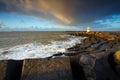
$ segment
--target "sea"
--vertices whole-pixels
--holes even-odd
[[[8,59],[16,60],[20,60],[30,58],[45,58],[53,55],[54,54],[59,53],[63,53],[67,51],[67,48],[71,47],[79,43],[80,43],[81,39],[83,39],[83,37],[80,37],[69,35],[68,32],[53,31],[49,32],[42,31],[40,32],[0,32],[0,60],[10,60]]]

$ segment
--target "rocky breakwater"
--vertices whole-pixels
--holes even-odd
[[[73,53],[74,51],[74,54],[79,55],[78,60],[80,67],[81,65],[84,72],[85,76],[87,80],[120,80],[120,74],[119,76],[120,70],[120,50],[119,52],[120,48],[120,35],[117,31],[117,33],[115,32],[88,32],[90,33],[84,32],[73,32],[75,33],[71,33],[71,35],[78,36],[83,36],[87,37],[79,44],[76,44],[76,45],[72,47],[67,49],[70,54],[70,52]]]
[[[70,33],[71,35],[80,36],[92,36],[101,38],[105,40],[119,40],[120,42],[120,38],[119,35],[120,37],[120,32],[73,32],[75,33]]]

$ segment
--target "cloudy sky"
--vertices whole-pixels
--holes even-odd
[[[16,31],[21,30],[27,30],[27,31],[31,30],[36,31],[34,30],[41,31],[43,30],[52,31],[60,30],[59,31],[77,30],[81,31],[82,30],[86,30],[86,28],[89,24],[90,25],[92,30],[120,30],[120,0],[0,0],[0,30],[12,30]]]

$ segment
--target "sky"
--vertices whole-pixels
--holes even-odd
[[[86,29],[89,24],[91,26],[91,30],[96,31],[107,31],[120,30],[120,0],[0,0],[0,31],[81,31],[86,30]]]

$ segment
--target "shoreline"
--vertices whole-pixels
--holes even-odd
[[[44,59],[28,59],[23,60],[19,62],[19,60],[3,60],[0,62],[0,65],[4,65],[4,67],[0,66],[1,70],[3,68],[4,71],[3,72],[9,71],[10,70],[11,72],[14,71],[21,69],[22,72],[18,73],[16,73],[20,75],[17,77],[17,80],[20,80],[20,76],[21,76],[21,79],[24,80],[26,78],[22,79],[23,76],[25,76],[20,74],[22,73],[23,74],[23,73],[28,76],[26,79],[32,80],[31,75],[37,80],[39,80],[39,74],[38,76],[39,71],[37,69],[40,67],[33,65],[33,61],[36,60],[36,63],[34,63],[35,64],[40,64],[42,60],[46,65],[45,64],[46,69],[44,67],[43,70],[41,74],[43,75],[40,76],[47,76],[52,74],[50,73],[47,73],[46,74],[47,65],[50,66],[49,65],[50,65],[53,66],[49,69],[48,67],[48,71],[49,72],[49,70],[53,70],[56,74],[55,74],[47,78],[53,78],[59,80],[59,76],[55,76],[58,74],[61,74],[61,76],[68,75],[66,76],[70,76],[71,74],[71,79],[68,79],[67,77],[67,80],[108,80],[108,79],[113,80],[120,80],[120,64],[118,63],[116,63],[120,61],[119,57],[117,60],[116,58],[118,57],[114,56],[120,49],[120,33],[119,31],[117,32],[88,32],[90,33],[84,32],[68,32],[68,34],[76,36],[81,36],[86,37],[88,38],[83,39],[80,44],[76,44],[76,45],[67,49],[67,52],[64,53],[59,53],[53,55],[49,57]],[[55,69],[54,69],[57,65],[63,67],[62,69],[60,67],[56,69],[60,70],[65,71],[63,75],[61,72],[61,71],[57,73]],[[63,57],[69,59],[70,60],[65,60],[65,61],[67,64],[67,65],[63,65],[64,63],[64,59],[63,61],[62,56],[64,54],[67,57]],[[7,77],[6,73],[1,73],[0,76],[2,77],[3,78]],[[69,67],[69,75],[66,74],[66,70],[67,68],[63,68],[66,67],[67,66]],[[30,69],[27,70],[26,67],[36,66],[34,68]],[[26,72],[30,70],[31,72],[31,70],[34,71],[34,75],[32,75],[32,72],[29,73],[29,74]],[[16,79],[10,77],[10,72],[8,72],[9,74],[8,78],[11,78],[8,80]],[[52,59],[58,59],[56,58],[61,58],[57,60],[59,61],[55,61]],[[43,80],[47,80],[46,78],[42,77]],[[48,65],[49,60],[51,64]],[[64,77],[62,80],[66,80]],[[47,59],[47,63],[46,60],[45,59]],[[44,75],[42,74],[44,73],[45,73]],[[1,75],[5,75],[3,76],[1,76]],[[118,53],[117,55],[119,56]],[[31,60],[30,62],[28,61]],[[60,63],[58,62],[61,61]],[[13,76],[15,73],[12,75]],[[26,71],[24,71],[25,69]],[[3,64],[2,62],[3,61]],[[9,62],[10,61],[12,62]],[[11,64],[12,63],[14,64]]]

